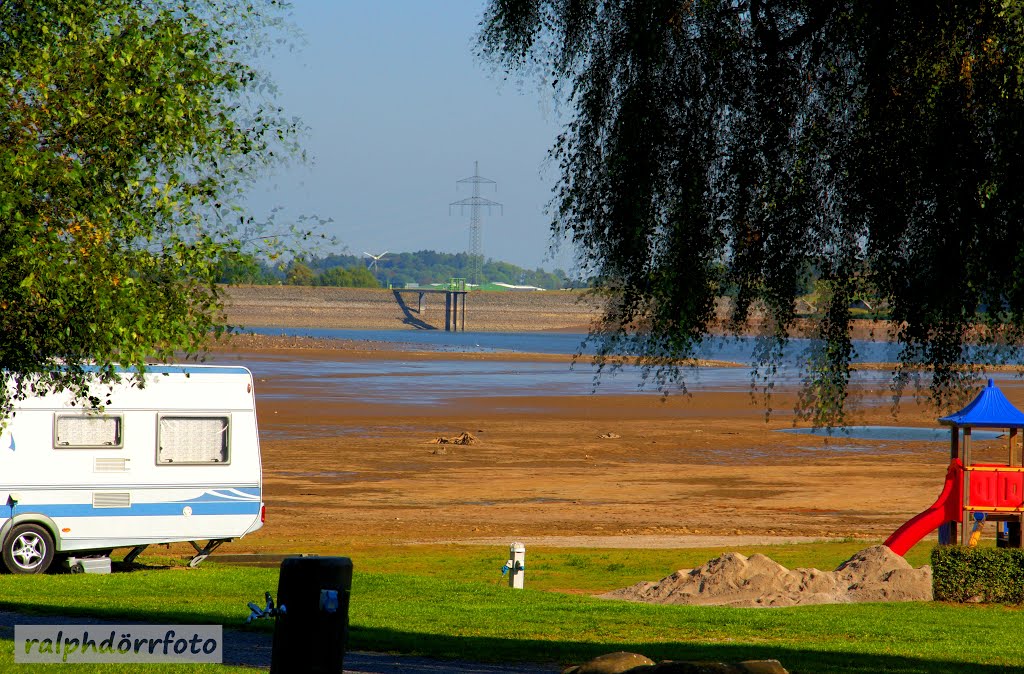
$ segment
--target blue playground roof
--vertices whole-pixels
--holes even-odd
[[[1014,407],[990,378],[987,387],[983,389],[973,401],[960,411],[938,419],[941,423],[958,427],[970,426],[975,427],[1024,428],[1024,413]]]

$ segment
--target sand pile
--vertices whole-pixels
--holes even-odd
[[[748,558],[738,553],[726,553],[696,569],[678,571],[658,582],[645,582],[602,595],[603,598],[666,604],[719,605],[739,607],[779,607],[811,604],[892,601],[930,601],[932,597],[932,570],[928,565],[915,570],[904,558],[884,546],[874,546],[858,552],[832,572],[809,569],[790,570],[760,553]]]

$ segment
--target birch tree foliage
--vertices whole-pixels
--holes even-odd
[[[614,352],[638,353],[660,385],[686,384],[678,362],[691,358],[716,325],[716,298],[729,297],[728,328],[743,329],[757,310],[762,338],[753,370],[769,388],[785,342],[798,333],[814,338],[804,361],[800,413],[817,423],[840,423],[849,398],[852,301],[867,298],[887,309],[900,356],[891,384],[897,399],[910,381],[925,385],[940,408],[960,402],[985,368],[1019,358],[1024,316],[1024,23],[1019,0],[924,3],[781,0],[490,0],[479,39],[482,55],[511,72],[547,79],[570,110],[571,119],[551,151],[562,173],[552,204],[554,234],[571,238],[608,301],[606,315],[594,333],[600,365]],[[803,332],[794,302],[812,275],[823,290],[817,313]]]
[[[172,360],[176,354],[199,355],[210,334],[223,333],[215,274],[221,263],[244,249],[252,221],[233,204],[249,181],[282,156],[295,156],[298,125],[273,104],[265,79],[251,64],[254,51],[273,38],[285,7],[273,0],[0,0],[0,91],[6,103],[0,107],[0,369],[0,412],[10,413],[12,400],[31,392],[68,388],[84,397],[88,370],[112,382],[117,364],[144,371],[147,360]]]

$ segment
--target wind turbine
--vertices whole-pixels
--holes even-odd
[[[376,268],[378,263],[384,256],[388,254],[388,251],[384,251],[384,252],[378,255],[374,255],[370,253],[364,251],[364,255],[365,255],[373,259],[369,266],[371,270]]]

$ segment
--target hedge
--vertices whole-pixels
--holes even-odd
[[[954,546],[939,546],[932,551],[933,585],[934,599],[943,601],[1001,603],[1019,604],[1024,603],[1024,549],[1012,548],[989,548]]]

